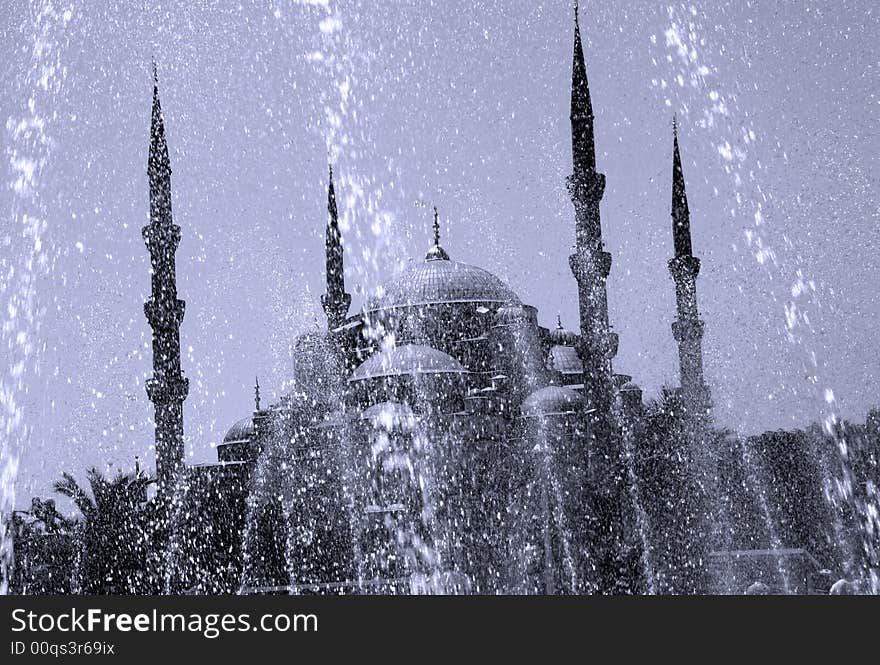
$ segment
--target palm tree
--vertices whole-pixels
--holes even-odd
[[[55,491],[71,499],[82,514],[83,518],[78,530],[79,561],[78,572],[81,592],[89,594],[121,594],[147,591],[149,577],[147,564],[151,540],[151,532],[146,488],[155,481],[139,471],[129,473],[119,472],[113,479],[107,479],[93,467],[86,474],[91,492],[87,492],[71,474],[65,472],[54,485]]]

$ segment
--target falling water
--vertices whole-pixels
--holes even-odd
[[[626,424],[622,429],[621,441],[623,452],[623,462],[625,469],[628,496],[633,508],[635,520],[634,526],[641,545],[640,561],[642,568],[642,573],[646,581],[648,594],[653,595],[657,594],[656,581],[656,573],[650,556],[651,544],[648,535],[649,531],[647,514],[642,504],[641,495],[639,491],[639,482],[635,468],[635,456],[637,441],[634,441],[632,428],[630,424]]]
[[[565,577],[568,581],[568,588],[562,590],[571,593],[577,593],[581,585],[572,550],[572,533],[565,511],[565,496],[560,479],[558,467],[559,463],[553,449],[564,443],[549,434],[546,422],[541,418],[537,425],[537,442],[527,441],[526,446],[534,444],[534,452],[537,458],[539,472],[537,477],[543,501],[547,503],[546,510],[542,511],[548,519],[544,531],[549,536],[551,527],[555,527],[557,537],[561,540],[562,567]],[[552,551],[548,553],[548,543],[545,538],[545,576],[555,562],[550,558]],[[545,593],[552,592],[552,586],[545,584]]]
[[[770,549],[777,552],[783,547],[779,538],[777,525],[769,506],[766,485],[760,475],[757,463],[752,454],[748,440],[739,439],[740,451],[748,487],[757,501],[769,541]],[[776,561],[776,571],[782,584],[782,588],[787,595],[791,593],[791,583],[789,573],[781,556],[777,554],[775,557]]]
[[[37,371],[39,316],[34,283],[53,262],[38,184],[50,157],[55,101],[65,76],[61,61],[63,30],[74,14],[69,6],[47,0],[33,4],[31,65],[23,87],[27,92],[26,111],[7,122],[16,232],[5,241],[16,264],[9,267],[0,290],[4,300],[3,344],[12,351],[8,370],[0,379],[0,410],[4,435],[0,450],[0,514],[13,508],[18,455],[30,433],[22,411],[27,392],[26,373]],[[360,529],[365,470],[357,465],[368,460],[384,472],[401,475],[416,493],[417,512],[414,520],[389,512],[384,524],[394,535],[385,554],[406,561],[412,592],[449,591],[458,588],[445,575],[469,525],[442,515],[449,481],[446,457],[471,444],[448,432],[432,432],[430,411],[435,395],[417,394],[415,410],[429,415],[410,431],[408,445],[397,449],[390,433],[402,425],[382,413],[367,445],[370,455],[358,456],[352,442],[360,425],[351,421],[342,394],[335,394],[328,411],[340,415],[336,435],[345,517],[351,533],[353,570],[348,580],[364,591],[375,579],[365,571]],[[329,162],[346,166],[339,171],[342,231],[364,249],[347,264],[363,284],[384,269],[383,255],[393,255],[395,215],[388,211],[375,175],[359,172],[357,152],[372,147],[362,131],[356,74],[373,66],[371,52],[356,45],[334,0],[303,0],[274,4],[274,17],[293,42],[302,16],[312,20],[318,47],[302,55],[328,83],[319,93],[324,119],[311,128],[322,133]],[[770,274],[783,272],[780,259],[770,243],[762,205],[773,197],[762,190],[757,169],[749,170],[749,149],[759,138],[747,122],[734,139],[727,129],[736,104],[711,82],[714,69],[705,62],[696,10],[671,8],[665,42],[672,60],[677,57],[684,75],[677,78],[679,85],[690,84],[706,95],[698,125],[716,133],[718,153],[733,182],[739,207],[732,214],[751,218],[745,238],[756,259]],[[317,478],[294,474],[288,464],[307,427],[296,424],[293,440],[272,439],[257,463],[244,524],[242,589],[260,585],[268,578],[260,568],[260,511],[267,505],[280,505],[281,522],[289,527],[299,519],[300,534],[286,533],[283,550],[291,591],[303,573],[297,538],[313,535],[316,530],[313,499],[306,493]],[[846,435],[839,424],[833,392],[820,381],[817,354],[809,349],[807,338],[813,333],[807,312],[816,297],[812,281],[796,260],[790,300],[783,307],[789,344],[804,350],[811,383],[825,397],[824,431],[835,440],[839,469],[831,465],[825,477],[827,499],[835,517],[834,526],[843,543],[842,512],[852,506],[862,525],[862,547],[876,564],[876,540],[880,527],[876,489],[869,488],[867,501],[853,496]],[[565,493],[546,430],[542,427],[536,440],[526,442],[527,455],[537,457],[538,481],[531,490],[540,494],[541,514],[549,517],[542,528],[545,588],[559,563],[572,589],[580,588],[570,526],[562,509]],[[173,573],[187,567],[183,543],[195,538],[186,523],[189,485],[180,485],[174,494],[168,555]],[[633,465],[633,440],[623,438],[628,483],[643,554],[642,568],[652,594],[655,590],[655,573],[650,562],[645,512],[639,502]],[[774,548],[780,547],[775,524],[753,455],[743,441],[741,455]],[[518,339],[512,359],[513,371],[530,391],[541,384],[526,341]],[[12,546],[3,521],[0,539],[0,592],[4,591]],[[876,567],[860,573],[874,591],[880,591]],[[551,561],[554,533],[560,539],[561,562]],[[389,342],[390,330],[376,333],[379,346]],[[791,587],[782,562],[778,566],[786,591]],[[202,570],[192,571],[194,586],[204,583]],[[176,591],[176,582],[168,578],[165,591]],[[389,167],[391,179],[401,174]],[[498,523],[508,518],[499,511]]]
[[[12,544],[5,517],[14,507],[19,453],[28,443],[29,429],[23,412],[28,390],[26,374],[38,372],[40,313],[36,290],[37,278],[51,269],[55,256],[48,239],[44,205],[40,193],[41,177],[50,160],[52,145],[52,129],[57,120],[55,102],[62,88],[65,72],[62,62],[66,28],[73,16],[73,4],[46,0],[32,3],[29,29],[31,34],[30,65],[19,88],[24,97],[19,115],[8,118],[6,124],[8,146],[7,154],[13,175],[11,186],[14,196],[12,213],[13,231],[4,238],[4,255],[14,258],[7,264],[0,285],[0,297],[3,301],[2,345],[8,353],[5,373],[0,379],[0,506],[0,594],[6,594],[12,554]]]
[[[866,581],[873,593],[880,593],[877,556],[880,531],[877,516],[880,511],[876,493],[864,500],[854,498],[852,491],[852,474],[847,455],[847,444],[839,420],[834,392],[821,378],[819,352],[810,340],[816,338],[809,314],[810,307],[820,308],[815,284],[797,251],[783,256],[773,247],[763,205],[773,202],[773,193],[765,190],[760,179],[762,165],[749,158],[749,151],[760,141],[747,112],[740,111],[735,97],[722,93],[715,67],[711,63],[707,32],[702,25],[697,7],[671,4],[667,9],[668,25],[665,34],[666,62],[679,64],[680,74],[671,83],[660,77],[652,83],[663,91],[674,85],[692,87],[704,103],[693,111],[686,106],[680,111],[697,125],[712,133],[719,157],[734,186],[737,207],[730,211],[733,218],[749,218],[751,222],[744,232],[744,239],[754,258],[771,280],[790,274],[790,299],[779,306],[784,317],[786,341],[800,353],[811,390],[823,406],[820,413],[824,431],[836,444],[836,463],[824,465],[825,496],[831,510],[833,526],[839,548],[849,548],[843,523],[845,511],[852,509],[861,521],[862,547],[874,565],[857,573]],[[766,504],[766,496],[758,496],[770,528],[773,518]],[[786,248],[793,249],[790,238],[783,237]],[[855,554],[851,551],[845,556],[852,563]],[[666,106],[672,106],[671,100],[666,98]],[[753,466],[744,458],[747,467]]]

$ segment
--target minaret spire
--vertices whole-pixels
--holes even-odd
[[[573,158],[575,170],[595,171],[596,167],[594,136],[594,117],[587,77],[578,17],[578,1],[574,5],[574,44],[571,97],[571,111],[570,116],[572,132],[572,144]]]
[[[671,210],[673,238],[675,256],[669,262],[669,269],[676,286],[677,320],[671,325],[679,350],[681,390],[686,409],[693,415],[705,415],[710,405],[709,389],[704,382],[702,348],[704,324],[699,317],[696,293],[696,281],[700,268],[700,260],[692,252],[689,211],[678,140],[677,123],[674,119],[673,131],[672,205]]]
[[[321,298],[322,305],[328,320],[328,325],[331,330],[339,327],[345,322],[351,302],[351,296],[345,290],[344,274],[343,247],[338,221],[338,214],[333,176],[332,164],[329,168],[328,203],[328,212],[329,216],[326,231],[326,292]]]
[[[672,199],[673,237],[676,256],[691,255],[692,253],[688,204],[680,154],[677,129],[677,120],[673,118],[673,136],[674,142],[673,163]]]
[[[260,412],[260,388],[258,376],[255,379],[255,411]]]
[[[175,254],[181,238],[180,227],[173,223],[171,201],[171,169],[159,96],[157,69],[153,62],[153,99],[148,167],[150,198],[150,223],[141,231],[151,259],[151,295],[144,305],[145,314],[152,329],[153,375],[147,382],[146,389],[155,411],[156,473],[160,489],[169,485],[183,466],[183,403],[188,393],[188,381],[181,370],[180,336],[179,329],[185,310],[185,302],[177,297]]]

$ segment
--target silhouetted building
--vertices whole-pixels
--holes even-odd
[[[143,309],[153,332],[153,375],[146,385],[147,392],[155,410],[157,477],[161,489],[167,486],[183,466],[183,403],[188,393],[188,381],[182,374],[179,329],[185,310],[185,302],[177,297],[175,254],[181,238],[180,227],[172,222],[171,169],[159,96],[155,65],[150,147],[148,165],[150,196],[150,223],[143,228],[143,237],[150,255],[152,292]]]
[[[731,517],[737,533],[712,536],[726,552],[768,549],[763,531],[751,543],[733,546],[744,533],[761,531],[748,498],[735,495],[745,470],[726,462],[723,438],[708,436],[710,396],[703,374],[702,337],[695,286],[700,264],[692,252],[689,214],[676,127],[674,133],[672,204],[674,258],[668,263],[676,286],[677,317],[672,329],[679,348],[683,413],[667,431],[676,436],[681,421],[696,429],[674,440],[647,434],[641,390],[629,377],[612,372],[619,339],[610,326],[606,285],[612,258],[603,245],[600,209],[606,178],[597,170],[593,111],[576,13],[571,95],[572,171],[566,182],[576,214],[570,268],[578,286],[579,329],[541,327],[536,308],[524,302],[502,279],[481,268],[454,260],[441,243],[439,216],[435,208],[432,241],[422,261],[383,284],[358,312],[352,313],[344,279],[344,255],[332,168],[329,173],[326,236],[326,291],[321,298],[328,329],[299,336],[294,346],[295,368],[290,391],[273,404],[261,406],[257,384],[254,413],[233,424],[218,447],[218,463],[187,467],[177,486],[171,528],[171,591],[335,593],[349,592],[628,593],[649,591],[652,563],[688,558],[688,565],[705,566],[704,549],[680,549],[681,542],[696,533],[693,505],[678,505],[701,480],[690,471],[695,445],[719,447],[718,468],[703,473],[730,484],[729,504],[713,508]],[[156,88],[150,156],[151,224],[143,230],[153,264],[153,294],[145,309],[154,333],[154,375],[147,388],[156,409],[157,473],[166,484],[182,466],[182,402],[188,390],[180,368],[179,326],[184,312],[174,281],[174,254],[181,232],[171,221],[169,161]],[[638,495],[666,500],[660,511],[637,511]],[[699,575],[661,588],[694,592]],[[646,538],[680,538],[673,541],[644,549]],[[793,541],[810,527],[792,523]]]
[[[685,407],[694,415],[706,415],[710,405],[709,390],[704,381],[702,343],[704,324],[699,318],[696,294],[696,281],[700,267],[700,260],[693,256],[688,202],[679,149],[677,124],[674,124],[674,137],[672,192],[672,215],[675,256],[669,262],[669,269],[675,283],[677,310],[678,317],[672,327],[675,339],[678,344],[681,389]]]

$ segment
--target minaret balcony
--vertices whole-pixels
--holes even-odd
[[[700,269],[700,261],[697,257],[690,255],[684,255],[675,257],[669,260],[668,265],[671,274],[674,280],[678,280],[682,278],[689,278],[694,279],[698,276]]]
[[[179,245],[181,238],[181,230],[179,226],[175,224],[164,224],[158,223],[154,220],[142,229],[142,234],[146,247],[151,254],[164,251],[173,254],[175,253]]]
[[[592,200],[600,200],[604,194],[606,183],[604,174],[594,171],[578,171],[568,176],[566,180],[569,193],[571,198],[575,204]]]
[[[321,303],[326,315],[338,315],[341,320],[345,318],[349,310],[351,302],[351,296],[348,292],[336,293],[329,292],[321,295]]]
[[[576,251],[569,256],[569,261],[571,270],[575,278],[579,284],[589,285],[600,279],[605,280],[610,273],[612,262],[612,257],[609,252],[601,251],[589,250],[585,252]]]
[[[184,401],[188,394],[188,389],[189,383],[187,378],[181,375],[175,376],[154,377],[147,380],[146,385],[146,391],[150,401],[155,404],[164,404]]]
[[[144,311],[150,327],[154,330],[166,329],[172,327],[178,327],[183,319],[185,312],[185,301],[177,298],[163,298],[158,301],[152,296],[144,303]]]

